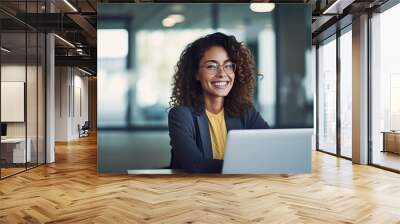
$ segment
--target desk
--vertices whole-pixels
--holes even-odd
[[[398,131],[385,131],[380,133],[383,133],[383,148],[382,152],[390,152],[398,154],[400,154],[400,132]]]
[[[1,139],[2,149],[2,153],[1,151],[2,156],[6,161],[6,163],[20,163],[31,162],[31,145],[32,143],[30,138],[27,138],[27,143],[26,152],[25,149],[25,138],[8,138],[4,139]],[[27,161],[24,160],[27,158]]]
[[[145,169],[141,170],[127,170],[128,175],[129,174],[136,175],[146,174],[144,175],[151,174],[159,174],[164,175],[181,174],[187,174],[187,172],[185,170],[181,169]]]

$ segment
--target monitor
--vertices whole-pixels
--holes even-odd
[[[7,136],[7,124],[5,123],[1,123],[1,136]]]

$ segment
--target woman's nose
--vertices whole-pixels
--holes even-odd
[[[220,66],[217,71],[217,77],[225,77],[226,75],[226,74],[222,66]]]

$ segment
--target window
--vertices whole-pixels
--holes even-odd
[[[334,35],[324,43],[319,46],[318,51],[318,97],[318,106],[319,108],[318,113],[319,117],[318,124],[318,148],[321,150],[332,153],[336,153],[336,83],[336,40]]]
[[[352,157],[352,38],[351,25],[350,29],[345,31],[340,37],[340,123],[340,151],[342,156],[350,158]]]
[[[372,159],[372,163],[378,165],[393,169],[400,170],[400,110],[399,106],[400,88],[400,64],[398,61],[398,54],[400,51],[400,32],[397,28],[400,20],[400,3],[393,7],[379,14],[375,14],[371,19],[372,27],[372,50],[371,97],[371,115]]]

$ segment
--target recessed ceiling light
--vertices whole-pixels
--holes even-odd
[[[338,7],[340,6],[341,2],[341,0],[336,0],[338,1],[334,1],[333,4],[332,4],[325,10],[324,10],[322,14],[334,13],[338,13],[339,8]]]
[[[185,19],[185,17],[183,15],[179,14],[173,14],[169,16],[167,16],[175,21],[175,23],[182,23]]]
[[[273,3],[251,3],[250,6],[250,8],[252,11],[261,13],[270,12],[275,8],[275,4]]]
[[[64,0],[64,1],[73,11],[78,12],[78,10],[69,2],[67,1],[69,0]]]
[[[185,21],[185,17],[183,15],[179,14],[172,14],[168,16],[162,20],[162,23],[164,27],[172,27],[178,23],[181,23]]]
[[[171,27],[175,25],[174,21],[170,18],[164,18],[162,21],[162,25],[165,27]]]
[[[12,51],[6,48],[2,47],[0,48],[2,52],[3,51],[7,53],[10,53]]]
[[[65,43],[73,48],[75,48],[75,45],[74,45],[65,39],[60,36],[56,34],[53,35]]]
[[[85,70],[78,67],[78,71],[79,70],[84,73],[90,76],[93,74]]]

